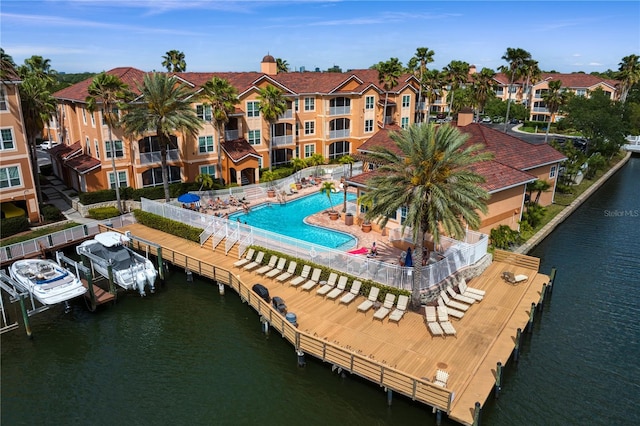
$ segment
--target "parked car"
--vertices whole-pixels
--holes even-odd
[[[55,141],[45,140],[47,141],[43,141],[40,145],[39,148],[43,150],[47,150],[59,145],[59,142]]]
[[[492,123],[492,121],[490,117],[486,116],[482,118],[481,122],[484,123]]]

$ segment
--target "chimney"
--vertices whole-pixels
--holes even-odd
[[[473,121],[474,113],[472,109],[468,107],[464,107],[458,112],[457,121],[457,126],[459,127],[463,127],[468,125],[472,123]]]

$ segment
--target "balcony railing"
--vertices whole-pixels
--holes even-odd
[[[328,113],[328,115],[332,116],[337,115],[346,115],[350,114],[350,106],[338,106],[336,107],[330,107]]]
[[[293,145],[294,143],[293,139],[293,135],[285,135],[281,136],[274,136],[272,139],[271,144],[273,148],[284,146]]]
[[[225,140],[235,140],[239,138],[239,130],[235,129],[237,130],[226,130],[225,133]]]
[[[289,119],[293,118],[293,114],[292,109],[287,109],[282,115],[278,116],[278,119]]]
[[[392,124],[394,122],[393,117],[394,116],[385,116],[385,124]]]
[[[328,137],[329,139],[340,138],[345,138],[350,136],[350,129],[342,129],[340,130],[333,130],[328,132]]]
[[[140,163],[143,164],[157,163],[161,162],[161,151],[153,151],[149,152],[140,153]],[[177,149],[172,149],[167,151],[167,161],[177,161],[180,157],[179,153]]]
[[[544,107],[534,107],[533,106],[532,111],[535,112],[549,113],[549,112],[548,108]]]

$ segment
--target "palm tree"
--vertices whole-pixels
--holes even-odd
[[[187,67],[185,59],[185,55],[183,52],[176,50],[170,50],[162,57],[163,61],[161,65],[166,68],[168,72],[185,72]]]
[[[120,194],[119,181],[117,177],[116,162],[115,163],[116,154],[115,143],[111,130],[119,126],[119,117],[116,108],[121,107],[123,102],[127,99],[128,86],[124,83],[116,76],[103,72],[94,77],[88,88],[88,96],[86,97],[87,109],[93,113],[100,104],[103,118],[107,125],[109,141],[111,150],[111,162],[114,178],[117,206],[121,214],[123,211]]]
[[[345,155],[341,157],[340,156],[339,163],[345,165],[349,164],[349,177],[352,177],[352,168],[355,161],[355,160],[352,156],[348,155]],[[343,182],[344,188],[343,193],[344,197],[343,204],[343,212],[346,212],[347,194],[347,186],[348,188],[347,181]]]
[[[547,142],[550,126],[554,122],[555,114],[563,107],[567,100],[567,93],[562,88],[562,82],[558,80],[548,82],[548,90],[541,95],[545,103],[550,115],[545,135],[545,143]]]
[[[418,104],[422,103],[422,93],[423,85],[422,83],[424,75],[427,70],[427,65],[435,60],[433,58],[435,52],[426,47],[418,47],[415,55],[412,59],[417,65],[416,72],[420,82],[419,88],[418,99]],[[421,112],[416,114],[418,118],[417,122],[420,122],[423,115]]]
[[[508,66],[504,66],[500,67],[500,71],[506,74],[509,74],[508,95],[507,109],[505,119],[504,127],[503,131],[506,132],[508,123],[511,101],[511,95],[513,83],[518,79],[523,76],[527,66],[532,60],[531,54],[526,50],[519,48],[507,48],[506,53],[500,58],[508,62]]]
[[[363,203],[370,205],[364,219],[376,219],[383,228],[391,216],[395,216],[397,209],[407,207],[407,216],[402,228],[403,233],[407,226],[412,229],[415,244],[414,279],[412,286],[412,307],[417,310],[420,306],[420,291],[422,279],[422,256],[425,233],[431,233],[435,245],[439,244],[441,232],[453,237],[460,237],[465,235],[467,225],[476,230],[481,223],[478,211],[487,212],[486,201],[490,196],[480,185],[485,179],[471,170],[473,164],[491,159],[491,154],[481,151],[482,145],[464,146],[468,137],[452,126],[421,123],[390,134],[400,153],[384,148],[379,148],[370,154],[379,166],[378,173],[366,183],[370,189],[362,198]]]
[[[207,81],[202,87],[202,91],[199,97],[204,100],[211,106],[214,125],[218,133],[217,154],[217,163],[218,175],[220,182],[223,182],[221,156],[221,144],[225,139],[225,127],[229,120],[229,115],[234,112],[236,106],[239,102],[237,89],[230,84],[228,80],[220,78],[214,76],[211,80]]]
[[[481,72],[473,75],[472,94],[474,102],[477,107],[476,116],[476,121],[479,121],[480,117],[480,112],[484,110],[486,103],[490,97],[495,97],[495,92],[497,85],[494,79],[495,73],[492,69],[486,68],[482,68]]]
[[[332,201],[331,194],[336,190],[335,185],[333,181],[323,181],[320,189],[320,193],[325,194],[329,200],[330,202],[331,209],[330,210],[331,212],[335,212]]]
[[[325,160],[322,154],[318,153],[314,153],[312,156],[306,159],[307,164],[312,167],[315,167],[315,176],[318,177],[319,167],[320,165],[324,164]]]
[[[299,183],[300,181],[300,174],[299,172],[306,167],[307,167],[307,164],[305,160],[301,158],[297,157],[291,160],[291,165],[293,168],[296,178],[296,182]]]
[[[39,168],[37,160],[36,147],[36,139],[44,127],[45,123],[49,122],[56,112],[56,102],[50,91],[47,80],[39,77],[35,74],[30,74],[23,78],[19,88],[21,107],[32,167],[32,172],[35,184],[37,199],[42,201],[42,196],[39,178]]]
[[[167,166],[167,150],[171,140],[171,134],[175,131],[180,131],[190,137],[195,138],[202,124],[195,111],[191,106],[191,101],[187,99],[191,93],[189,87],[162,73],[151,73],[144,76],[143,83],[138,86],[141,96],[139,101],[127,105],[125,114],[122,120],[126,135],[142,135],[150,131],[155,131],[161,150],[161,162],[164,192],[166,201],[170,200],[168,169]]]
[[[284,73],[289,72],[289,65],[286,60],[280,58],[276,58],[277,73]]]
[[[207,189],[211,189],[213,186],[214,181],[211,175],[207,173],[200,173],[196,178],[196,182],[201,184],[199,190],[201,192],[203,188]]]
[[[630,55],[622,58],[622,62],[619,63],[619,71],[618,78],[620,81],[620,102],[625,103],[630,90],[636,83],[640,81],[640,56],[635,54]]]
[[[444,81],[443,74],[438,70],[427,70],[424,74],[422,78],[421,85],[424,89],[425,93],[424,97],[426,101],[426,105],[425,105],[427,121],[430,114],[430,106],[436,101],[439,94],[444,85]]]
[[[467,62],[455,60],[452,60],[443,70],[451,87],[449,95],[450,97],[450,105],[448,113],[448,116],[452,115],[454,96],[455,91],[467,82],[469,75],[470,66]]]
[[[386,116],[389,91],[393,89],[398,84],[398,80],[402,72],[402,65],[398,58],[391,57],[388,61],[379,63],[377,67],[379,75],[378,79],[380,83],[385,91],[385,99],[383,113],[383,123],[382,127],[384,128],[386,124]]]
[[[11,56],[5,53],[4,49],[0,47],[0,81],[7,79],[15,78],[17,74],[16,64]]]
[[[531,90],[534,84],[540,81],[541,76],[542,72],[539,67],[538,61],[531,59],[524,62],[523,67],[523,73],[525,80],[523,91],[527,95],[526,104],[527,107],[530,111],[531,102],[533,94],[532,94]]]
[[[260,101],[259,108],[261,113],[269,125],[269,141],[268,145],[269,165],[269,170],[272,171],[272,150],[273,128],[276,121],[287,109],[287,104],[285,99],[281,90],[272,85],[267,85],[267,86],[259,90],[258,100]]]

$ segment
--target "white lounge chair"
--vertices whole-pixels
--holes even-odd
[[[391,293],[387,293],[384,301],[382,306],[376,310],[373,316],[374,319],[384,320],[393,308],[394,302],[395,304],[396,295]]]
[[[457,301],[471,305],[475,303],[476,299],[470,297],[464,296],[463,295],[458,293],[454,290],[452,286],[447,286],[446,290],[449,296],[453,299]]]
[[[319,282],[322,271],[322,269],[318,268],[314,268],[314,270],[312,274],[310,279],[304,284],[303,284],[301,288],[305,291],[309,291],[315,287],[318,283]]]
[[[447,311],[449,315],[455,318],[460,319],[464,316],[464,312],[455,309],[450,307],[447,307]],[[438,296],[438,305],[446,307],[445,303],[440,296],[439,298]]]
[[[455,329],[449,320],[447,310],[447,308],[443,306],[438,306],[437,309],[438,321],[441,327],[446,335],[456,335],[456,331]]]
[[[307,280],[311,271],[311,267],[308,265],[304,265],[300,275],[292,279],[290,283],[291,285],[295,287],[301,284]]]
[[[460,293],[464,296],[472,298],[476,300],[477,301],[482,301],[484,294],[477,293],[469,290],[471,290],[466,284],[466,282],[463,278],[458,284],[458,289]]]
[[[458,284],[460,291],[464,293],[471,293],[476,294],[481,296],[485,296],[486,292],[486,291],[471,287],[468,286],[465,279],[461,278]]]
[[[340,298],[340,303],[343,304],[349,305],[359,294],[362,283],[358,280],[354,280],[350,289],[349,292],[344,295]]]
[[[518,284],[522,282],[526,282],[528,280],[528,276],[523,274],[515,275],[514,276],[514,272],[506,271],[502,273],[502,278],[506,281],[512,284]]]
[[[363,301],[357,308],[358,311],[361,311],[366,313],[374,304],[377,300],[378,295],[380,290],[378,287],[373,286],[370,290],[367,300]]]
[[[254,261],[244,265],[243,269],[249,271],[256,268],[257,267],[261,264],[265,254],[264,252],[260,251],[257,255]]]
[[[325,295],[335,287],[338,276],[337,273],[335,273],[331,272],[326,284],[322,285],[321,287],[317,289],[317,294],[320,295],[324,296]]]
[[[469,309],[470,306],[456,301],[452,301],[448,296],[445,290],[441,291],[440,296],[443,300],[446,306],[465,312]]]
[[[241,259],[234,263],[234,266],[239,267],[241,267],[245,265],[250,262],[253,257],[255,253],[255,249],[251,248],[246,252],[246,255]]]
[[[297,262],[295,261],[290,261],[288,269],[287,267],[287,271],[283,273],[276,277],[276,281],[283,282],[284,282],[288,279],[294,275],[297,267]]]
[[[438,369],[436,373],[436,375],[435,379],[433,383],[436,385],[446,388],[449,376],[449,373],[443,370]]]
[[[399,322],[402,318],[406,311],[408,304],[409,300],[409,296],[404,295],[400,295],[398,298],[397,306],[395,310],[389,314],[389,321]]]
[[[428,323],[433,322],[437,322],[436,306],[425,306],[425,321]]]
[[[277,275],[281,274],[283,271],[286,264],[286,258],[283,257],[279,259],[277,264],[276,267],[265,274],[265,277],[269,278],[273,278]]]
[[[333,289],[327,294],[327,298],[331,300],[335,299],[339,296],[345,291],[348,280],[348,277],[344,276],[340,276],[337,286]]]
[[[259,275],[265,274],[274,268],[279,258],[275,255],[272,255],[267,265],[265,265],[256,270],[256,273]]]

